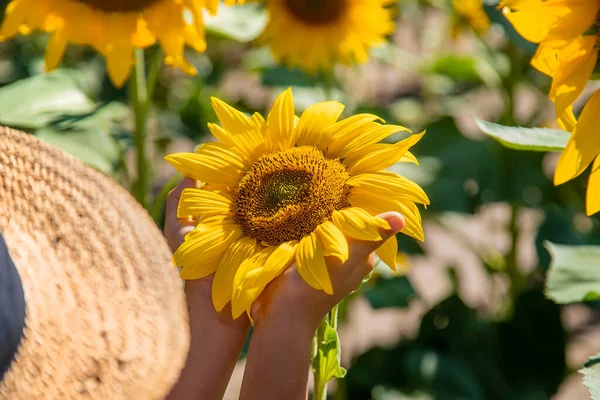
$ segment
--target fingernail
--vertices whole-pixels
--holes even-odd
[[[394,233],[394,234],[399,232],[405,227],[406,223],[404,217],[400,213],[396,212],[387,212],[379,215],[378,217],[382,218],[386,220],[390,226],[390,231]]]

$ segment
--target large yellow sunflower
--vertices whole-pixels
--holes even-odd
[[[52,70],[60,64],[68,42],[92,46],[106,58],[108,72],[113,82],[117,87],[121,87],[129,76],[133,62],[133,49],[150,47],[158,40],[166,55],[165,59],[168,64],[178,67],[190,74],[195,73],[195,68],[184,59],[183,53],[186,43],[201,53],[206,47],[202,11],[204,0],[13,0],[7,7],[5,20],[0,31],[0,39],[9,38],[19,33],[26,34],[33,30],[52,33],[45,59],[46,70]]]
[[[269,19],[262,38],[269,44],[273,55],[277,61],[292,67],[298,67],[309,72],[330,69],[333,63],[351,64],[364,62],[368,57],[369,47],[384,44],[386,35],[393,33],[395,27],[392,10],[388,7],[396,0],[265,0]]]
[[[600,138],[597,134],[596,128],[600,111],[600,92],[596,92],[588,101],[577,122],[573,114],[573,103],[581,94],[592,75],[598,59],[598,33],[591,33],[600,13],[600,1],[594,0],[505,0],[500,4],[506,16],[520,34],[526,39],[540,44],[532,61],[533,67],[553,78],[549,96],[555,105],[558,122],[564,129],[572,132],[570,139],[559,160],[553,180],[556,185],[564,183],[580,175],[596,157],[589,180],[586,201],[586,211],[589,216],[600,210],[600,161],[596,156],[600,153]]]
[[[343,262],[348,258],[347,237],[364,240],[380,240],[379,228],[389,228],[387,221],[373,216],[385,211],[397,211],[403,214],[407,222],[404,233],[420,240],[424,239],[419,210],[415,203],[429,204],[427,196],[418,185],[404,177],[384,170],[399,161],[416,162],[415,157],[407,150],[421,139],[423,133],[414,135],[392,145],[380,142],[396,132],[409,130],[401,126],[380,124],[377,115],[361,114],[337,121],[345,106],[335,101],[318,103],[307,108],[299,119],[295,116],[292,94],[289,88],[277,98],[266,121],[258,114],[249,117],[215,98],[212,104],[222,125],[210,124],[209,129],[219,141],[201,145],[195,153],[180,153],[167,156],[166,160],[182,173],[203,183],[201,188],[184,189],[179,203],[178,216],[199,218],[199,222],[174,255],[175,264],[182,267],[181,276],[185,279],[198,279],[214,273],[213,304],[219,312],[231,301],[234,318],[246,311],[269,283],[295,261],[300,274],[309,285],[330,294],[333,290],[325,263],[325,256],[335,256]],[[392,269],[396,268],[397,241],[393,236],[377,251],[380,258]]]

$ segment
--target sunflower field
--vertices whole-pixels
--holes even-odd
[[[317,290],[333,293],[324,257],[348,260],[348,239],[377,240],[388,222],[375,216],[386,211],[399,211],[407,225],[377,250],[379,262],[369,278],[328,315],[316,331],[309,394],[315,400],[569,400],[600,399],[600,157],[599,25],[599,0],[155,0],[0,0],[0,125],[23,130],[71,154],[124,186],[163,229],[167,195],[185,176],[203,183],[182,193],[177,216],[199,222],[173,256],[183,279],[200,279],[214,273],[213,304],[220,311],[230,303],[234,319],[247,312],[268,285],[294,261],[303,280]],[[238,399],[245,356],[242,351],[225,399]]]

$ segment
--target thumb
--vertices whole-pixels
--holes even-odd
[[[359,283],[373,270],[375,259],[371,254],[379,249],[385,242],[399,232],[406,226],[406,222],[403,216],[397,212],[386,212],[375,216],[387,221],[389,225],[389,229],[378,229],[382,240],[372,241],[357,241],[350,243],[350,255],[347,264],[355,266],[352,273],[355,280]]]
[[[375,216],[378,218],[385,219],[388,223],[391,229],[380,229],[380,235],[383,239],[381,241],[373,242],[371,243],[380,243],[375,247],[377,247],[388,239],[393,236],[399,232],[405,227],[406,223],[405,219],[400,213],[396,212],[386,212]]]
[[[397,212],[386,212],[376,216],[376,217],[386,220],[391,228],[387,229],[380,228],[379,233],[381,237],[381,240],[371,241],[349,240],[350,248],[350,254],[349,261],[357,263],[363,260],[376,250],[386,241],[404,228],[406,224],[404,217]]]

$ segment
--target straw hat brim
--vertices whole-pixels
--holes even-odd
[[[189,343],[188,321],[181,281],[170,262],[171,254],[162,235],[150,217],[124,189],[111,180],[62,151],[39,141],[30,135],[0,126],[0,228],[23,284],[26,306],[25,328],[16,356],[0,384],[0,399],[157,399],[164,398],[178,377],[185,361]]]

